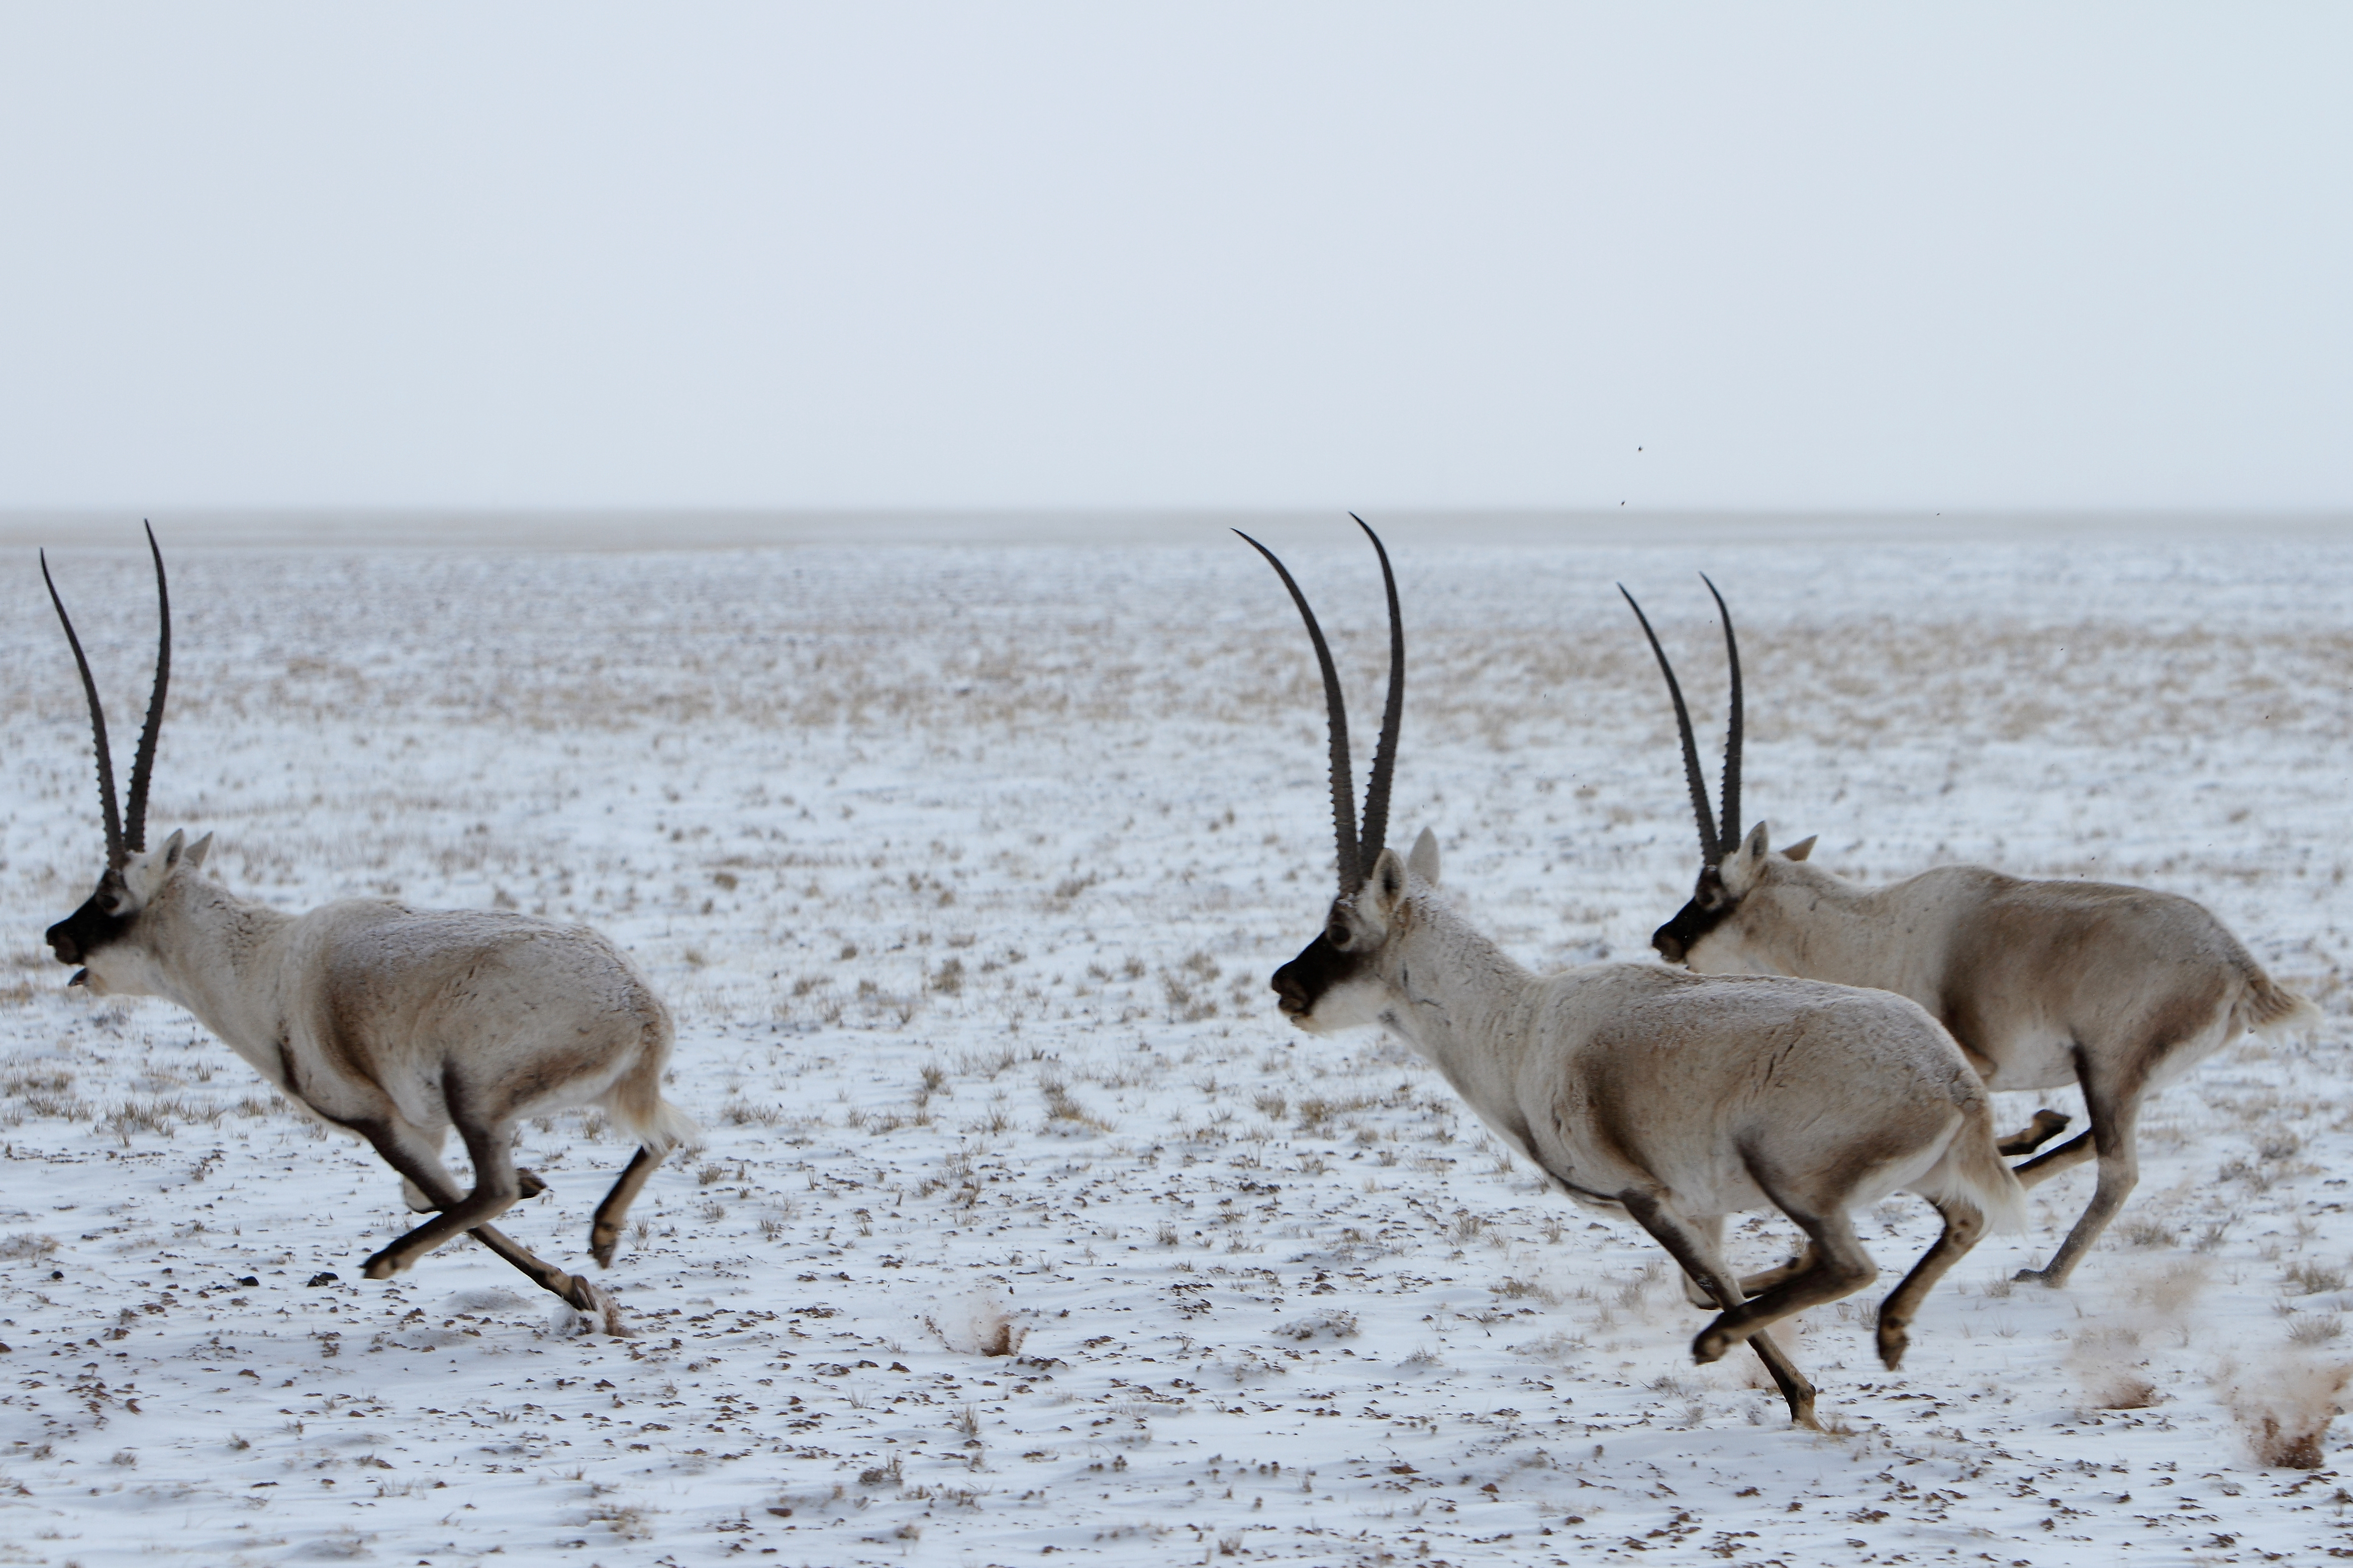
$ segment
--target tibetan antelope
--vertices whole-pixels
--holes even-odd
[[[2232,935],[2202,906],[2178,895],[2113,884],[2017,879],[1980,867],[1944,866],[1882,889],[1863,889],[1808,861],[1814,837],[1773,852],[1764,822],[1743,838],[1739,823],[1743,712],[1736,639],[1725,601],[1709,582],[1723,625],[1729,665],[1729,722],[1722,775],[1722,825],[1712,816],[1688,711],[1670,662],[1640,606],[1627,595],[1669,685],[1704,862],[1692,898],[1651,938],[1662,957],[1700,973],[1789,974],[1894,992],[1921,1005],[1947,1027],[1989,1089],[2042,1089],[2080,1083],[2090,1124],[2085,1131],[2016,1168],[2027,1187],[2096,1157],[2097,1184],[2089,1204],[2046,1267],[2014,1277],[2061,1288],[2119,1210],[2137,1181],[2135,1128],[2144,1097],[2186,1072],[2244,1030],[2268,1032],[2306,1026],[2319,1017],[2314,1004],[2276,985]],[[2002,1143],[2005,1154],[2029,1153],[2069,1120],[2043,1110],[2030,1130]]]
[[[1764,1331],[1778,1320],[1864,1288],[1878,1271],[1854,1232],[1849,1211],[1907,1188],[1926,1197],[1946,1219],[1945,1231],[1881,1307],[1875,1340],[1885,1365],[1899,1364],[1919,1300],[1989,1226],[2020,1223],[2023,1193],[1995,1149],[1988,1096],[1951,1038],[1918,1005],[1893,994],[1782,978],[1704,978],[1651,964],[1599,963],[1542,977],[1528,973],[1451,910],[1438,892],[1439,849],[1426,828],[1406,859],[1383,845],[1401,710],[1404,652],[1395,580],[1377,536],[1390,616],[1388,694],[1360,823],[1355,811],[1344,698],[1330,653],[1305,595],[1272,552],[1243,535],[1274,566],[1303,618],[1324,683],[1339,882],[1321,932],[1271,978],[1282,1014],[1310,1034],[1379,1025],[1400,1036],[1430,1062],[1493,1132],[1568,1196],[1632,1215],[1722,1309],[1692,1346],[1702,1363],[1746,1341],[1778,1384],[1795,1423],[1813,1426],[1814,1388]],[[1721,1255],[1723,1216],[1768,1205],[1782,1210],[1813,1239],[1811,1254],[1748,1300]]]
[[[184,1006],[278,1089],[320,1118],[364,1138],[401,1177],[410,1208],[438,1213],[365,1259],[365,1277],[385,1279],[466,1231],[542,1286],[622,1332],[616,1307],[597,1286],[543,1263],[488,1223],[543,1184],[512,1162],[512,1131],[522,1119],[593,1103],[641,1143],[594,1216],[589,1250],[608,1267],[628,1207],[662,1159],[693,1126],[659,1091],[674,1034],[667,1011],[624,953],[598,932],[504,911],[419,911],[388,900],[348,899],[296,917],[239,898],[202,873],[211,836],[188,843],[179,830],[151,852],[143,826],[169,678],[170,625],[165,568],[151,531],[161,629],[152,694],[121,813],[99,689],[43,557],[42,569],[81,678],[92,724],[108,859],[91,898],[46,933],[55,956],[93,994],[162,995]],[[454,1124],[473,1166],[472,1190],[464,1192],[442,1164],[439,1151]]]

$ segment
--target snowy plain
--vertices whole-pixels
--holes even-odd
[[[609,1275],[635,1334],[604,1336],[468,1242],[376,1285],[355,1264],[410,1219],[374,1156],[291,1111],[177,1008],[69,993],[39,933],[82,900],[102,862],[80,695],[27,549],[3,586],[0,833],[0,1564],[944,1563],[2307,1563],[2353,1555],[2343,1432],[2310,1470],[2265,1464],[2263,1430],[2325,1417],[2347,1360],[2353,1102],[2347,1085],[2353,541],[2320,532],[2082,532],[1477,542],[1393,536],[1411,652],[1394,837],[1436,829],[1455,901],[1526,964],[1637,960],[1696,868],[1667,707],[1613,580],[1641,593],[1717,735],[1722,655],[1695,571],[1711,572],[1739,616],[1750,695],[1747,814],[1865,881],[1950,860],[2145,883],[2200,899],[2327,1018],[2313,1038],[2233,1047],[2161,1096],[2144,1121],[2142,1187],[2066,1292],[2006,1283],[2052,1247],[2090,1193],[2088,1169],[2037,1190],[2031,1233],[1988,1241],[1926,1303],[1900,1375],[1872,1356],[1868,1310],[1934,1232],[1915,1199],[1862,1216],[1883,1284],[1784,1331],[1831,1430],[1795,1432],[1749,1356],[1692,1366],[1694,1312],[1641,1234],[1549,1195],[1395,1042],[1302,1037],[1279,1020],[1266,980],[1317,929],[1331,884],[1320,707],[1309,648],[1278,583],[1241,543],[1207,521],[1152,542],[614,551],[174,548],[176,666],[151,821],[217,835],[210,869],[235,889],[290,910],[353,893],[577,918],[627,943],[678,1015],[674,1096],[704,1130],[651,1184]],[[121,547],[52,552],[129,756],[152,647],[153,599],[130,523]],[[1338,518],[1272,529],[1335,637],[1368,750],[1382,659],[1377,572]],[[527,1129],[523,1159],[552,1184],[504,1226],[551,1260],[582,1262],[587,1215],[628,1150],[577,1115]],[[1769,1215],[1735,1231],[1743,1267],[1780,1258],[1789,1227]],[[2079,1100],[2005,1095],[2004,1123]]]

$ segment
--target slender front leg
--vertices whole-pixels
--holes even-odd
[[[1620,1196],[1630,1215],[1661,1244],[1690,1277],[1706,1285],[1726,1315],[1742,1301],[1739,1285],[1697,1224],[1674,1214],[1651,1194],[1637,1194]],[[1761,1329],[1745,1336],[1785,1397],[1793,1424],[1819,1430],[1815,1411],[1816,1389]],[[1721,1344],[1710,1354],[1702,1350],[1715,1328],[1713,1324],[1694,1344],[1694,1358],[1704,1363],[1717,1359],[1723,1352]]]
[[[453,1204],[445,1202],[437,1215],[385,1246],[365,1262],[364,1272],[368,1279],[385,1279],[409,1268],[419,1258],[458,1235],[492,1220],[516,1201],[521,1194],[506,1129],[460,1127],[474,1170],[475,1184],[472,1192]]]
[[[1703,1362],[1717,1359],[1728,1347],[1786,1317],[1862,1289],[1876,1278],[1876,1268],[1854,1234],[1851,1218],[1839,1203],[1794,1187],[1771,1172],[1752,1167],[1752,1173],[1771,1199],[1807,1234],[1810,1242],[1799,1272],[1754,1298],[1726,1310],[1694,1342],[1694,1355]]]
[[[1693,1306],[1704,1310],[1717,1310],[1717,1303],[1711,1290],[1686,1270],[1683,1273],[1683,1289],[1685,1299]],[[1689,1222],[1704,1237],[1710,1251],[1720,1258],[1723,1255],[1723,1215],[1693,1220]]]
[[[2030,1153],[2066,1127],[2073,1119],[2068,1115],[2044,1107],[2037,1111],[2027,1128],[2002,1140],[1997,1145],[1998,1152],[2006,1157]]]
[[[2094,1132],[2088,1131],[2055,1148],[2046,1151],[2012,1169],[2020,1183],[2030,1189],[2094,1158],[2095,1151]]]
[[[443,1205],[429,1199],[416,1183],[404,1178],[402,1183],[404,1201],[412,1211],[423,1213],[438,1212]],[[519,1184],[519,1198],[527,1200],[550,1190],[543,1180],[528,1168],[517,1167],[516,1173]]]

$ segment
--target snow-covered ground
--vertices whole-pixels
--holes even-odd
[[[637,1334],[607,1339],[468,1242],[381,1286],[354,1266],[410,1218],[373,1156],[292,1113],[174,1006],[69,994],[38,935],[82,900],[102,860],[79,690],[27,552],[0,587],[6,836],[0,848],[0,1563],[528,1563],[1223,1562],[2206,1563],[2353,1556],[2338,1434],[2316,1472],[2264,1466],[2261,1433],[2332,1398],[2349,1263],[2346,800],[2353,545],[2327,535],[1832,538],[1781,545],[1395,542],[1412,654],[1395,837],[1434,826],[1458,902],[1528,963],[1650,959],[1646,933],[1683,899],[1696,858],[1660,682],[1610,583],[1641,593],[1716,733],[1722,663],[1695,569],[1710,570],[1741,616],[1751,692],[1748,812],[1865,879],[1953,859],[2144,882],[2201,899],[2329,1017],[2313,1041],[2233,1047],[2164,1095],[2145,1122],[2141,1192],[2065,1293],[2005,1283],[2048,1251],[2089,1194],[2088,1170],[2037,1191],[2033,1233],[1985,1244],[1927,1303],[1900,1376],[1871,1354],[1868,1293],[1812,1314],[1787,1342],[1820,1386],[1827,1435],[1794,1431],[1746,1355],[1694,1368],[1689,1310],[1646,1238],[1544,1194],[1417,1060],[1382,1039],[1313,1040],[1280,1022],[1266,977],[1316,931],[1330,884],[1320,707],[1305,640],[1277,582],[1241,544],[1207,523],[1166,543],[617,552],[176,550],[176,670],[152,821],[218,833],[212,869],[285,909],[353,892],[577,917],[629,944],[680,1016],[674,1093],[706,1129],[652,1184],[610,1275]],[[128,549],[53,553],[130,752],[153,635],[143,557]],[[1370,554],[1340,519],[1273,531],[1335,634],[1370,744],[1382,636]],[[505,1227],[554,1259],[583,1260],[588,1212],[628,1151],[578,1117],[528,1129],[524,1159],[553,1184]],[[1905,1199],[1862,1217],[1890,1280],[1931,1238],[1926,1205]],[[1780,1257],[1789,1230],[1768,1216],[1735,1237],[1745,1264]]]

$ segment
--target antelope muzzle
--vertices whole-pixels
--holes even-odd
[[[1287,1016],[1296,1019],[1308,1016],[1329,989],[1356,971],[1358,961],[1333,945],[1327,935],[1319,934],[1293,960],[1275,971],[1271,984],[1277,994],[1279,1008]]]

